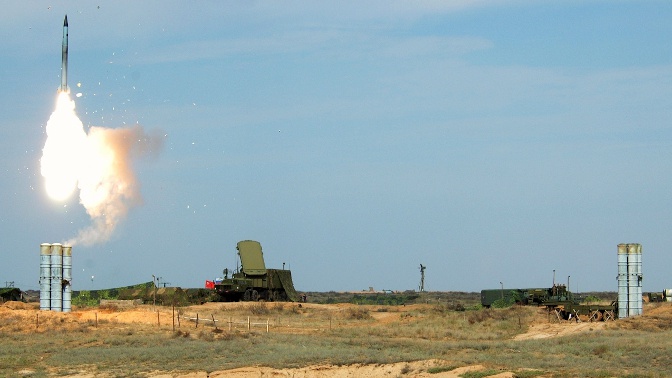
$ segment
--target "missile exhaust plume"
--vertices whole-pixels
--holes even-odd
[[[82,161],[81,156],[82,149],[86,142],[87,137],[82,124],[75,112],[75,104],[67,93],[59,91],[55,110],[49,119],[46,126],[47,139],[44,146],[41,161],[41,173],[45,180],[47,194],[54,200],[63,201],[69,197],[77,186],[79,167]]]
[[[90,127],[88,135],[75,111],[75,102],[71,100],[67,84],[68,40],[68,23],[66,14],[63,25],[61,84],[57,94],[56,108],[47,122],[46,131],[47,137],[40,162],[42,175],[45,179],[45,188],[49,197],[57,201],[67,200],[78,189],[79,199],[92,221],[92,225],[79,231],[78,235],[64,243],[73,246],[77,244],[91,245],[109,240],[120,221],[124,219],[130,209],[142,202],[137,181],[131,166],[131,158],[152,152],[158,153],[161,148],[162,139],[156,135],[147,135],[140,126],[125,128],[111,129],[100,127]]]
[[[78,188],[80,202],[93,222],[90,226],[79,231],[78,235],[64,243],[71,245],[92,245],[109,240],[120,221],[124,219],[129,209],[142,203],[139,186],[131,165],[132,158],[160,151],[162,143],[159,136],[146,134],[140,126],[112,129],[92,126],[87,134],[75,112],[75,106],[68,93],[59,91],[56,108],[47,124],[47,136],[41,160],[41,172],[45,180],[47,194],[54,200],[61,201],[68,199]]]

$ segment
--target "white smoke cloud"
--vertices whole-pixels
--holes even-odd
[[[132,159],[146,154],[159,152],[163,141],[157,134],[149,135],[139,126],[112,129],[100,127],[91,127],[87,135],[75,111],[74,103],[67,93],[60,93],[56,109],[47,123],[47,137],[41,161],[41,169],[49,196],[55,200],[64,200],[70,196],[76,187],[79,192],[79,200],[86,210],[92,221],[90,226],[79,231],[76,236],[64,243],[70,245],[92,245],[109,240],[120,221],[124,219],[131,208],[142,203],[138,182],[132,169]]]

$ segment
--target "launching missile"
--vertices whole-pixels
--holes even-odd
[[[68,56],[68,26],[67,15],[65,15],[63,26],[62,54],[61,82],[61,85],[59,91],[62,92],[67,92],[67,78]]]

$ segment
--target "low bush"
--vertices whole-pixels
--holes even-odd
[[[250,312],[254,315],[266,315],[272,312],[270,310],[268,307],[265,302],[257,302],[252,304],[249,308]]]
[[[361,308],[355,307],[348,307],[344,312],[344,318],[346,319],[357,320],[361,320],[370,319],[372,318],[370,314],[367,310]]]

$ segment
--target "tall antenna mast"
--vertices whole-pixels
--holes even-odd
[[[420,292],[424,292],[424,288],[425,272],[426,266],[423,266],[421,263],[420,265],[421,279],[419,288],[420,290]]]

